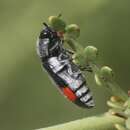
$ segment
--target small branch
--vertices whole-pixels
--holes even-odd
[[[74,121],[73,121],[66,123],[50,127],[38,129],[36,130],[116,130],[115,126],[113,125],[117,124],[121,124],[124,125],[125,121],[124,119],[116,116],[111,115],[107,113],[104,114],[100,116],[95,116],[82,119]]]

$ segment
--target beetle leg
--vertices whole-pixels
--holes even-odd
[[[74,51],[70,50],[71,49],[66,49],[66,53],[67,52],[72,55],[74,54]]]
[[[81,71],[84,71],[93,72],[92,69],[92,67],[88,65],[86,67],[82,67],[82,66],[79,67]]]

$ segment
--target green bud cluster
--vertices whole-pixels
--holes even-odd
[[[97,48],[93,46],[82,47],[82,45],[77,42],[78,37],[79,39],[80,33],[80,29],[78,25],[74,24],[67,25],[65,21],[61,18],[61,15],[57,16],[51,16],[48,18],[48,22],[50,26],[56,30],[56,31],[64,33],[63,34],[63,38],[64,40],[74,52],[74,53],[72,56],[74,62],[79,66],[85,67],[89,65],[91,66],[95,76],[94,75],[96,83],[99,86],[103,86],[107,88],[114,94],[118,93],[117,95],[121,97],[126,97],[127,99],[127,96],[119,86],[119,85],[116,84],[114,80],[114,74],[111,68],[107,66],[102,66],[104,67],[99,68],[96,62],[99,52]]]
[[[97,48],[93,46],[82,47],[82,45],[77,42],[78,37],[79,39],[80,33],[80,29],[78,25],[74,24],[67,25],[65,21],[61,18],[61,15],[57,16],[50,16],[48,19],[49,25],[57,31],[59,32],[63,32],[63,38],[65,42],[66,43],[67,43],[74,52],[74,54],[72,57],[74,62],[79,66],[85,67],[88,65],[90,65],[91,66],[95,76],[94,75],[96,83],[99,86],[103,86],[107,88],[114,94],[116,94],[116,90],[118,94],[116,95],[123,97],[127,97],[126,95],[120,87],[115,83],[114,78],[114,74],[111,68],[107,66],[102,66],[104,67],[99,68],[96,62],[99,52]]]
[[[59,32],[63,32],[66,33],[67,37],[74,39],[77,39],[80,35],[80,29],[78,25],[74,24],[66,25],[66,23],[62,18],[61,20],[61,15],[57,16],[50,16],[48,19],[48,21],[49,25],[57,31]]]

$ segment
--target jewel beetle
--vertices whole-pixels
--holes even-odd
[[[42,31],[41,31],[37,41],[37,53],[41,60],[42,65],[45,70],[46,70],[48,74],[52,79],[61,93],[71,101],[77,105],[84,108],[90,108],[94,106],[95,105],[94,103],[92,94],[86,82],[86,80],[79,67],[73,62],[72,57],[72,53],[63,46],[63,41],[60,36],[59,36],[57,31],[56,31],[51,27],[44,23],[45,26]]]

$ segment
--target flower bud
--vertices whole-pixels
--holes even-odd
[[[98,55],[98,51],[96,47],[92,46],[87,46],[84,50],[84,52],[86,56],[86,60],[88,61],[92,61],[96,60],[96,59]]]
[[[111,68],[107,66],[105,66],[101,68],[100,73],[100,77],[105,81],[112,81],[113,79],[114,74]]]
[[[77,38],[80,36],[80,29],[78,25],[74,24],[71,24],[67,26],[66,29],[66,35],[70,38],[76,39]]]
[[[48,19],[48,21],[49,25],[57,31],[62,32],[64,32],[66,25],[66,23],[58,16],[50,16]]]

